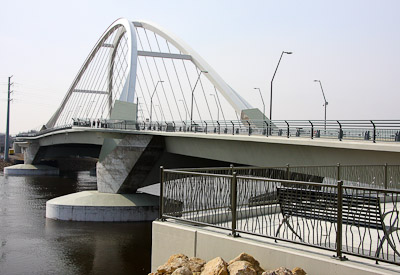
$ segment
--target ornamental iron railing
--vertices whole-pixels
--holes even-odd
[[[344,186],[342,181],[338,181],[334,184],[329,184],[238,175],[238,171],[225,174],[217,174],[165,169],[161,168],[160,199],[160,220],[169,218],[200,225],[229,230],[232,237],[242,233],[271,238],[277,241],[284,241],[334,251],[338,259],[344,259],[344,254],[353,255],[389,263],[400,264],[399,210],[400,192],[395,190],[352,186]]]

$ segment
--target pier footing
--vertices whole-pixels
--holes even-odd
[[[59,169],[57,168],[45,165],[20,164],[16,164],[18,165],[9,166],[4,168],[4,174],[7,175],[13,175],[20,176],[18,175],[27,176],[31,176],[52,175],[59,175]]]
[[[159,206],[158,196],[140,193],[136,194],[122,194],[100,193],[97,191],[84,191],[63,196],[47,201],[46,206],[46,217],[51,219],[73,221],[113,222],[151,221],[155,220],[158,216]]]

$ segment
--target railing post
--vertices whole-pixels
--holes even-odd
[[[266,125],[266,130],[265,134],[268,138],[268,132],[269,126],[267,121],[264,121],[264,122]]]
[[[313,139],[314,131],[313,132],[314,127],[313,129],[313,124],[310,120],[309,122],[311,125],[311,139]]]
[[[342,141],[343,135],[342,126],[340,122],[338,120],[337,122],[339,125],[339,134],[338,135],[339,141]]]
[[[340,181],[341,179],[340,169],[341,169],[340,167],[340,163],[338,163],[337,166],[337,181]]]
[[[247,122],[249,127],[248,132],[249,137],[251,134],[251,125],[249,121],[245,121]]]
[[[235,129],[234,124],[231,120],[232,128],[232,133],[234,136],[234,131]]]
[[[343,201],[342,202],[343,194],[343,181],[338,181],[337,186],[338,191],[337,192],[337,226],[336,247],[336,257],[340,260],[344,260],[343,256],[342,255],[342,218],[343,208],[342,210],[343,204],[342,205]]]
[[[288,163],[286,166],[286,180],[289,180],[290,178],[290,166]]]
[[[232,176],[234,171],[235,173],[234,165],[232,164],[230,164],[230,171],[231,169],[230,173]]]
[[[289,124],[285,119],[285,123],[287,124],[287,138],[289,138],[290,134],[290,129]]]
[[[233,237],[237,237],[236,229],[237,217],[237,213],[236,209],[237,203],[237,184],[236,173],[238,172],[233,172],[232,176],[231,185],[231,205],[232,223],[232,231],[231,233]]]
[[[207,130],[207,122],[205,120],[204,122],[206,125],[205,129],[206,135],[208,131]]]
[[[218,134],[220,134],[220,125],[219,121],[217,121],[218,127]]]
[[[164,167],[162,166],[160,166],[160,186],[159,203],[159,220],[162,221],[163,221],[164,199],[163,200],[164,182]]]
[[[385,163],[384,168],[384,189],[388,189],[388,176],[387,171],[388,165],[389,164]]]
[[[370,121],[373,126],[373,143],[376,143],[376,127],[373,121],[372,120]]]

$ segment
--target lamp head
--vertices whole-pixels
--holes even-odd
[[[288,54],[292,54],[294,52],[285,52],[284,50],[284,53]]]
[[[320,80],[314,80],[314,82],[320,82]]]

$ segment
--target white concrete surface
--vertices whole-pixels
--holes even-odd
[[[25,176],[30,175],[34,176],[45,175],[59,175],[59,169],[57,168],[45,165],[20,164],[11,166],[4,168],[4,174],[9,176],[12,175],[21,175]]]
[[[147,194],[120,194],[100,193],[97,191],[84,191],[63,196],[47,201],[46,206],[46,217],[52,219],[60,220],[79,221],[112,222],[147,221],[152,221],[157,218],[159,209],[158,204],[158,197]]]
[[[207,261],[219,256],[228,261],[232,259],[243,252],[250,254],[256,258],[264,269],[268,270],[284,266],[291,269],[298,266],[303,268],[309,274],[350,274],[354,275],[363,274],[400,274],[400,267],[392,264],[381,263],[376,266],[375,261],[352,256],[348,256],[349,261],[342,261],[332,258],[333,252],[282,242],[275,243],[269,239],[245,234],[241,234],[241,237],[234,238],[228,235],[229,231],[212,228],[196,226],[170,221],[165,222],[155,221],[153,224],[152,247],[152,270],[153,272],[161,265],[166,262],[170,255],[177,253],[182,253],[190,257],[199,257]]]

